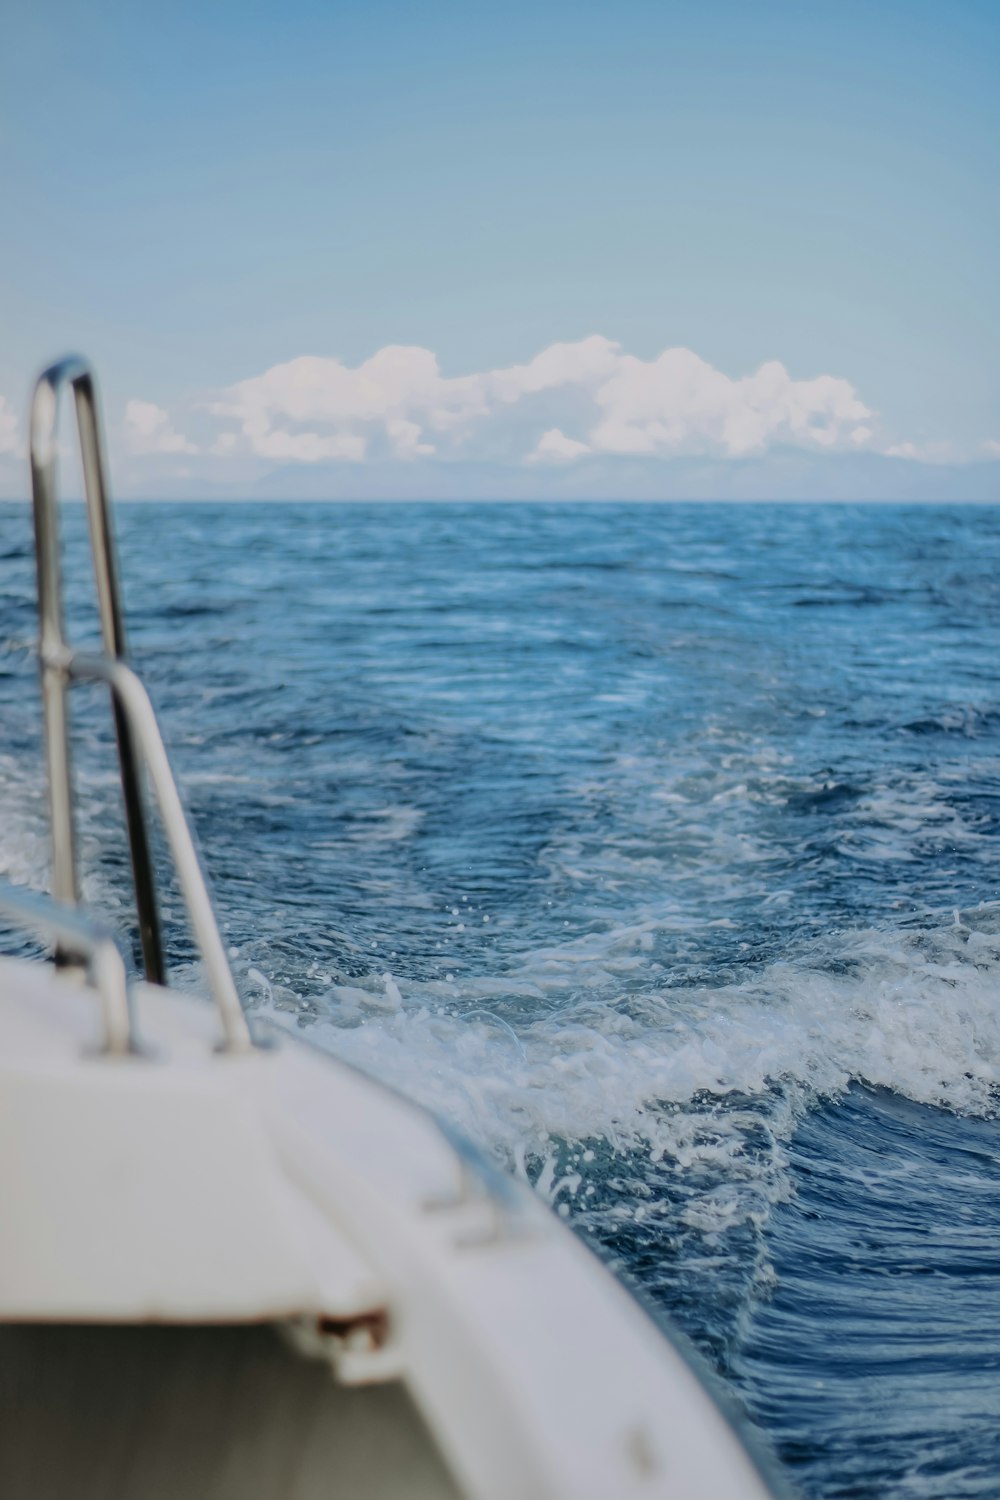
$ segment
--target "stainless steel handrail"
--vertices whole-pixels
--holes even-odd
[[[73,355],[44,371],[37,381],[31,406],[30,445],[40,623],[40,640],[53,846],[53,893],[58,900],[74,904],[78,901],[72,795],[72,780],[65,670],[56,663],[68,647],[63,619],[61,567],[58,527],[57,456],[56,434],[60,388],[70,384],[74,396],[102,636],[108,657],[125,660],[126,639],[119,599],[118,572],[109,509],[96,390],[92,372],[83,360]],[[138,769],[128,726],[115,704],[115,723],[144,967],[148,980],[162,984],[166,979],[154,873],[146,827]]]
[[[53,848],[53,894],[57,901],[74,907],[78,901],[73,806],[73,789],[67,694],[73,679],[103,680],[111,692],[145,971],[150,982],[166,983],[159,916],[142,787],[143,764],[151,782],[195,936],[224,1030],[226,1050],[243,1051],[253,1045],[216,922],[207,888],[148,694],[125,660],[126,646],[93,373],[83,360],[72,356],[44,371],[36,383],[31,410],[30,441],[40,619],[40,654]],[[74,653],[66,638],[63,618],[58,513],[56,430],[60,389],[67,384],[73,389],[83,465],[85,494],[104,648],[104,654]],[[57,958],[62,956],[63,942],[57,935]]]
[[[106,1053],[115,1056],[128,1055],[136,1051],[125,965],[114,934],[78,910],[35,891],[13,887],[0,881],[0,910],[13,916],[18,923],[59,944],[66,958],[84,966],[89,981],[100,997],[103,1011]]]
[[[208,889],[171,769],[152,704],[140,679],[126,663],[100,655],[71,654],[64,666],[71,678],[105,681],[122,718],[129,726],[131,746],[138,748],[151,783],[173,859],[177,877],[206,972],[209,988],[218,1008],[228,1050],[243,1050],[251,1045],[250,1034],[214,914]]]

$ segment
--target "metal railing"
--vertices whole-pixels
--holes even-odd
[[[242,1051],[253,1045],[216,921],[205,880],[151,704],[142,683],[128,665],[94,378],[86,362],[73,356],[43,371],[36,384],[31,407],[30,444],[40,623],[40,656],[53,850],[53,897],[72,908],[79,903],[69,722],[68,688],[76,680],[104,681],[111,693],[144,968],[147,979],[161,985],[167,980],[143,789],[143,768],[152,787],[195,938],[224,1031],[226,1050]],[[58,524],[57,425],[60,392],[67,384],[73,391],[82,459],[86,505],[104,651],[98,654],[76,653],[66,639],[62,602],[62,574]],[[72,951],[56,930],[57,958],[73,959]],[[133,1043],[127,1009],[128,1047]]]
[[[58,944],[67,960],[84,968],[88,980],[99,996],[103,1011],[105,1053],[115,1056],[128,1055],[138,1050],[135,1041],[125,964],[116,939],[110,931],[76,909],[41,893],[12,886],[3,881],[0,885],[0,912],[13,917],[20,926],[36,932],[44,939]]]

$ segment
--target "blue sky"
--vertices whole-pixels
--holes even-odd
[[[657,493],[792,490],[1000,495],[1000,307],[998,183],[1000,8],[994,1],[797,3],[435,4],[84,4],[6,0],[0,81],[0,493],[20,493],[25,389],[38,364],[69,346],[98,363],[120,493]]]

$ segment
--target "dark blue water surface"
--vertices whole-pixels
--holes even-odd
[[[244,997],[431,1106],[521,1172],[699,1344],[806,1496],[957,1497],[1000,1495],[1000,691],[1000,511],[985,507],[144,504],[119,509],[120,550],[134,653],[153,694],[201,842]],[[27,644],[36,632],[27,510],[0,506],[0,865],[12,878],[43,885],[47,859],[37,702]],[[84,688],[75,702],[88,896],[128,925],[128,889],[105,707]],[[94,635],[81,512],[71,507],[66,526],[73,631]],[[198,977],[176,896],[168,891],[170,951],[184,983]]]

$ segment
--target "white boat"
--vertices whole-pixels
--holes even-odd
[[[338,1061],[274,1030],[248,1028],[150,702],[126,655],[93,376],[74,358],[44,372],[33,396],[31,442],[53,862],[52,897],[7,887],[0,897],[7,916],[46,935],[55,960],[0,957],[0,1495],[10,1500],[304,1500],[426,1500],[459,1496],[474,1500],[761,1500],[773,1491],[687,1358],[529,1188],[479,1160],[421,1110]],[[114,936],[79,906],[66,694],[77,679],[103,680],[112,696],[146,976],[132,981]],[[104,646],[100,654],[74,652],[63,629],[56,483],[56,427],[60,390],[75,395]],[[210,1003],[171,988],[164,964],[145,810],[147,798],[157,805],[201,958]]]

